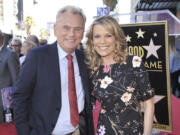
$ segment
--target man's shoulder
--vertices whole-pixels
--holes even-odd
[[[38,53],[43,52],[43,53],[51,51],[54,47],[55,50],[57,47],[58,46],[54,43],[51,44],[50,44],[43,46],[39,46],[31,49],[31,52],[37,53],[36,52]]]
[[[15,53],[12,49],[6,46],[4,46],[2,50],[2,52],[8,55],[11,54]]]
[[[6,46],[3,46],[2,51],[6,52],[5,51],[11,52],[12,50],[12,49]]]
[[[79,57],[84,58],[84,52],[82,50],[76,49],[75,51],[76,55],[81,56]]]

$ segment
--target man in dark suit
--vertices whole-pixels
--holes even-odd
[[[90,103],[90,94],[88,74],[86,65],[84,63],[84,58],[83,54],[80,50],[76,49],[83,37],[84,30],[86,18],[81,9],[77,7],[71,6],[67,6],[58,11],[56,18],[56,22],[54,26],[54,33],[57,38],[57,42],[50,45],[38,47],[31,50],[26,57],[25,61],[22,66],[19,76],[19,78],[14,88],[13,98],[14,106],[14,119],[18,135],[93,135],[94,133],[92,115],[92,107]],[[69,90],[70,83],[69,76],[69,60],[66,58],[68,54],[71,54],[74,67],[75,85],[75,90],[76,92],[78,109],[77,114],[75,117],[77,125],[73,123],[72,117],[75,113],[70,114],[72,109],[75,105],[71,108],[70,102],[71,96],[68,94]]]
[[[16,53],[12,51],[12,50],[8,48],[4,45],[3,44],[4,35],[3,34],[0,30],[0,124],[4,121],[3,108],[1,94],[1,89],[4,88],[11,86],[12,86],[17,78],[19,70],[20,65],[19,64],[19,59],[16,54]]]

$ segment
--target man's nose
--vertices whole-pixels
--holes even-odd
[[[69,34],[72,36],[76,35],[75,34],[75,32],[74,28],[72,28],[69,30]]]

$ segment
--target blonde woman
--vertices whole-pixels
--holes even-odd
[[[127,46],[123,32],[118,23],[115,19],[109,16],[106,16],[95,19],[87,33],[87,47],[85,51],[86,53],[87,63],[91,71],[91,77],[93,86],[93,90],[92,97],[99,101],[101,104],[101,108],[98,120],[97,135],[151,135],[153,119],[154,109],[153,99],[154,93],[150,85],[148,74],[143,64],[141,59],[137,56],[132,56],[127,54],[126,50]],[[144,119],[143,117],[140,106],[140,101],[144,101]]]
[[[36,47],[36,44],[34,42],[25,40],[22,45],[21,49],[21,53],[24,55],[20,57],[20,64],[21,66],[24,61],[27,54],[32,48]]]

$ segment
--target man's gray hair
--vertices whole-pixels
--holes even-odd
[[[58,19],[63,13],[68,12],[75,14],[80,14],[78,15],[82,16],[84,23],[84,25],[86,21],[86,17],[82,9],[78,7],[70,5],[66,6],[60,9],[57,14],[56,17],[56,22]]]
[[[22,42],[21,39],[17,38],[13,38],[15,39],[12,39],[11,44],[14,45],[22,46]]]

